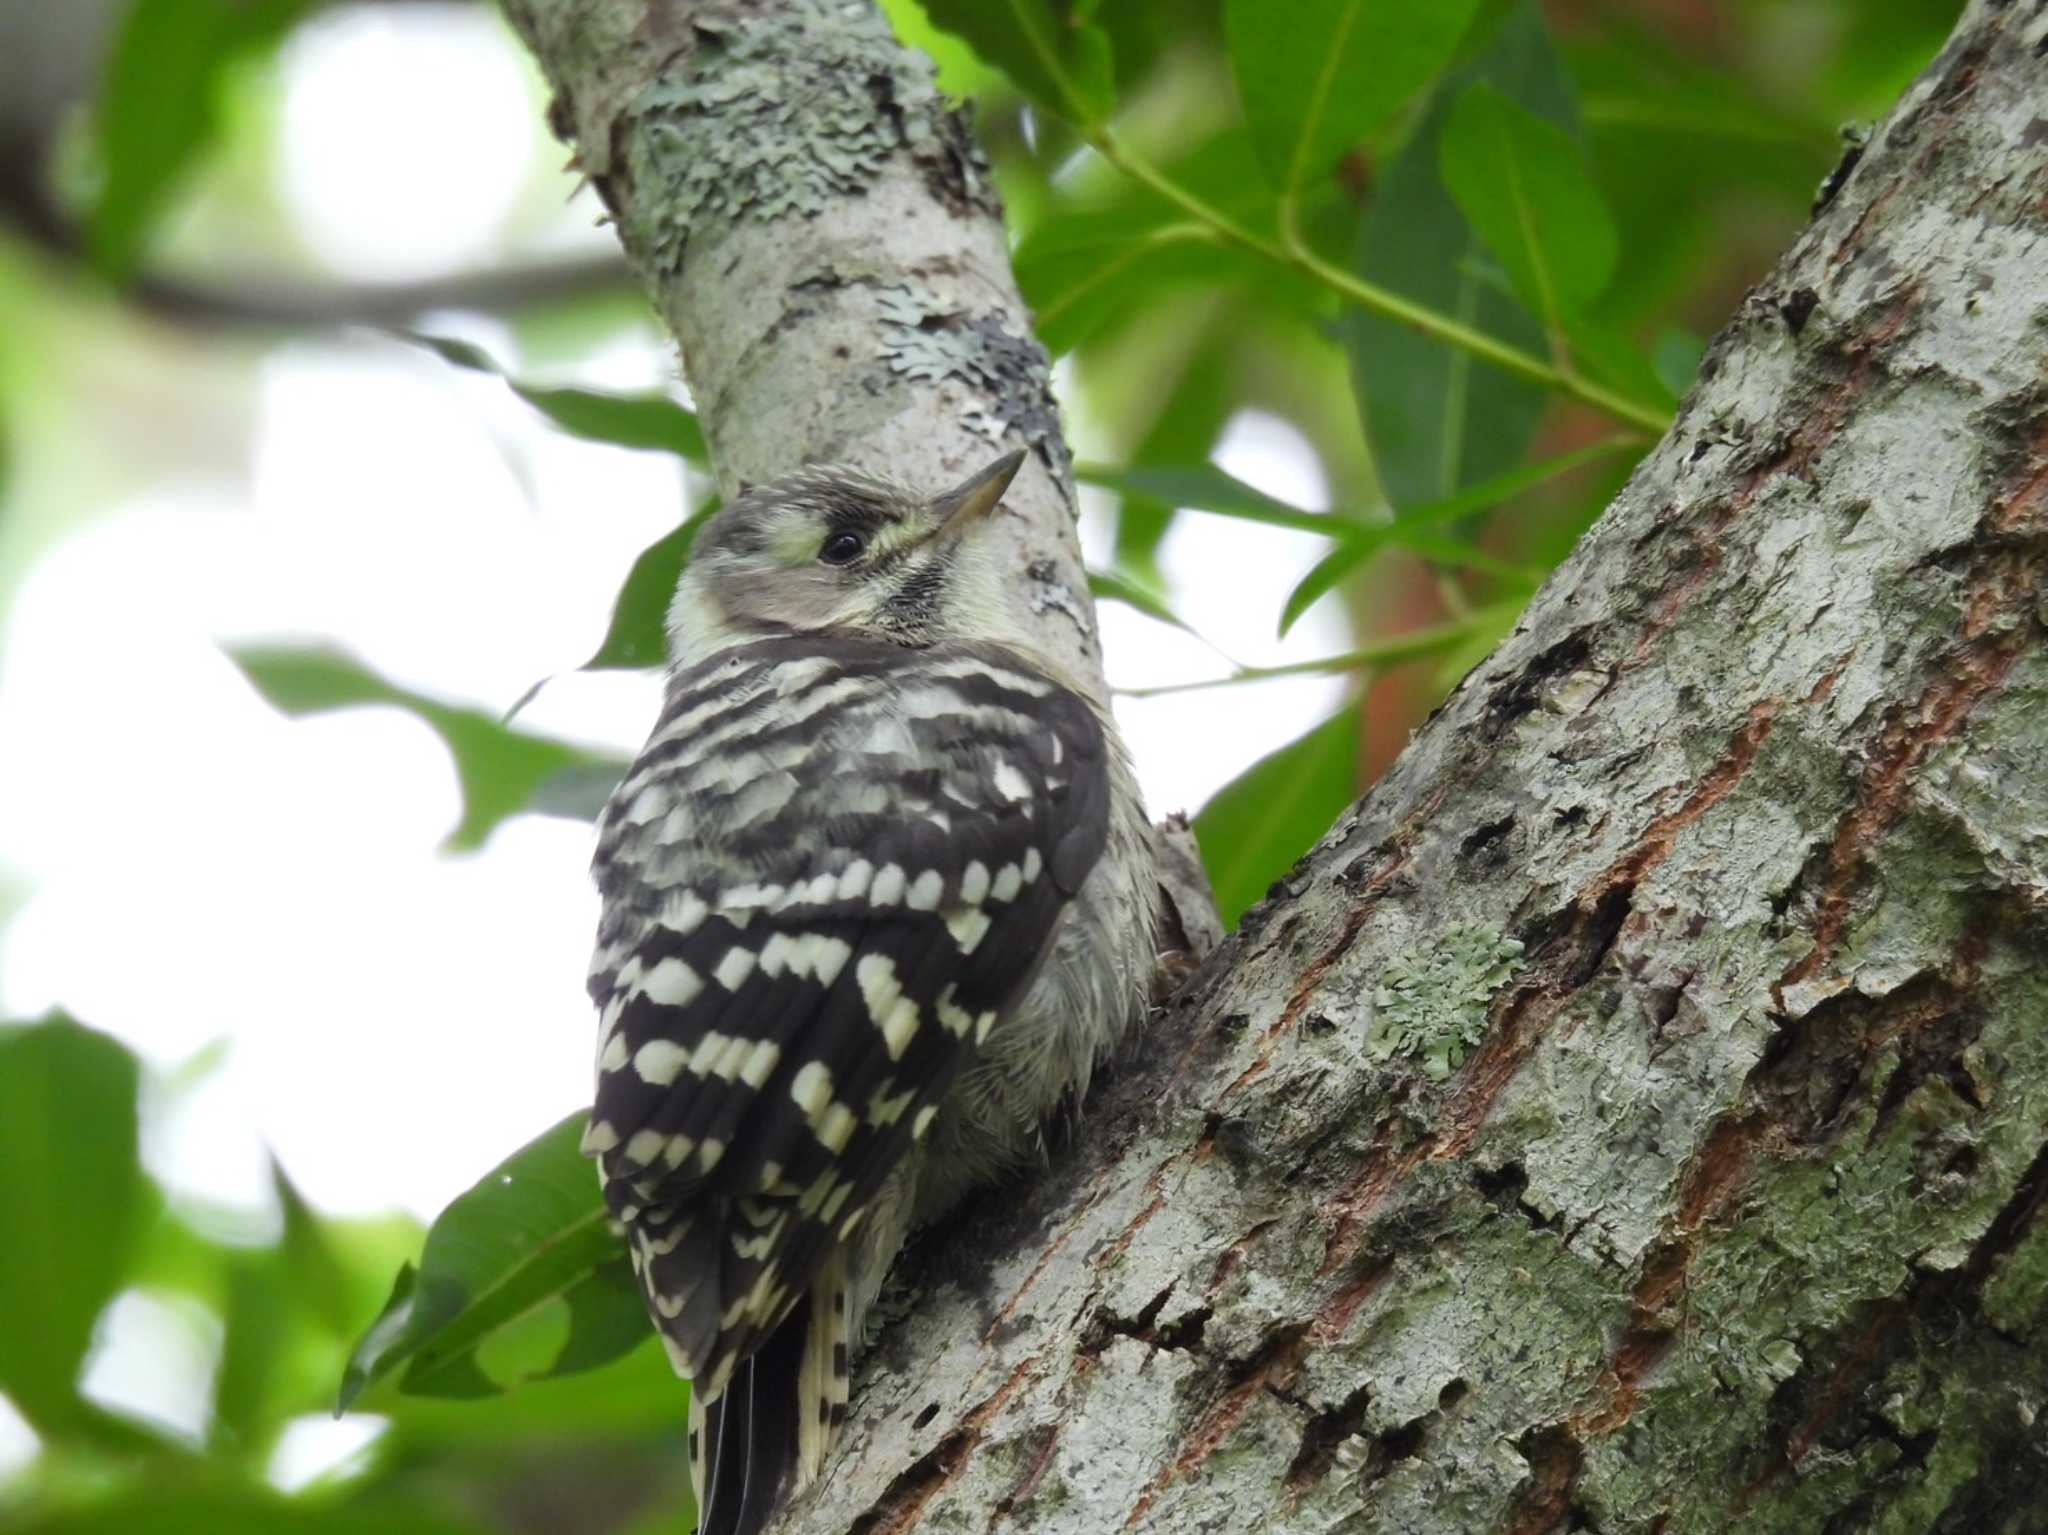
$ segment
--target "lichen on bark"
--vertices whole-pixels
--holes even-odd
[[[898,45],[874,6],[818,0],[672,0],[660,5],[594,0],[504,0],[505,11],[539,58],[556,97],[550,119],[569,137],[675,337],[723,491],[765,481],[807,462],[848,461],[937,489],[986,464],[1004,445],[1032,448],[1034,460],[1007,495],[1001,527],[1019,575],[1020,608],[1040,624],[1040,643],[1083,687],[1103,691],[1092,613],[1073,529],[1073,491],[1045,359],[1011,275],[999,203],[964,116],[936,91],[929,63]],[[909,322],[924,334],[914,347],[902,333]]]

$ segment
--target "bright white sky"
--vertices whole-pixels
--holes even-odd
[[[61,1006],[127,1040],[167,1073],[217,1044],[220,1064],[153,1116],[149,1154],[172,1188],[256,1213],[264,1210],[263,1147],[273,1147],[314,1203],[330,1211],[435,1210],[525,1138],[587,1098],[592,1024],[581,984],[595,914],[585,825],[523,816],[467,857],[435,852],[459,811],[454,776],[440,743],[413,718],[377,709],[290,723],[271,711],[218,652],[218,638],[288,631],[333,639],[397,680],[499,711],[539,676],[567,671],[593,648],[630,559],[676,520],[682,488],[672,462],[565,440],[489,380],[467,378],[394,343],[297,344],[279,347],[261,369],[247,495],[172,487],[129,501],[48,552],[6,616],[0,704],[0,877],[33,893],[0,940],[0,1016]],[[533,106],[522,67],[483,12],[409,10],[402,19],[374,10],[334,15],[293,41],[288,60],[281,190],[306,239],[354,275],[393,277],[489,256],[527,176]],[[1324,547],[1316,538],[1193,516],[1179,522],[1162,555],[1180,613],[1234,657],[1258,664],[1343,649],[1343,618],[1326,603],[1279,646],[1271,633],[1284,594]],[[1328,713],[1344,684],[1314,677],[1118,706],[1154,812],[1197,806],[1252,759]],[[529,727],[631,752],[658,698],[654,678],[571,675],[554,682],[523,718]],[[1187,637],[1111,604],[1101,615],[1113,682],[1135,686],[1219,675],[1225,663]],[[1284,423],[1249,416],[1234,422],[1217,459],[1238,476],[1306,507],[1327,504],[1315,457]],[[666,376],[667,360],[637,342],[596,356],[581,382],[645,388]],[[510,336],[471,322],[465,331],[511,358]]]

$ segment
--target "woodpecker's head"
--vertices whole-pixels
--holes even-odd
[[[934,497],[844,466],[812,466],[775,482],[749,489],[716,513],[698,534],[668,617],[672,654],[689,664],[747,639],[794,632],[850,631],[907,645],[924,645],[943,638],[1003,638],[1009,605],[1000,557],[984,528],[1025,456],[1021,450],[1007,454],[960,484]]]

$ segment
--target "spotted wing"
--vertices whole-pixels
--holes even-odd
[[[709,1397],[803,1296],[834,1245],[852,1234],[886,1179],[1036,969],[1062,909],[1103,851],[1109,795],[1103,728],[1088,704],[1006,653],[775,640],[743,648],[675,676],[662,722],[605,813],[596,868],[605,907],[591,989],[601,1011],[597,1092],[587,1149],[599,1156],[610,1207],[624,1220],[648,1302],[676,1363]]]

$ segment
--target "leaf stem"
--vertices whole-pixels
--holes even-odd
[[[1665,415],[1510,345],[1482,331],[1365,280],[1320,258],[1300,233],[1296,203],[1291,194],[1280,199],[1281,239],[1279,244],[1258,235],[1172,179],[1101,126],[1083,129],[1090,142],[1109,162],[1228,241],[1280,265],[1298,270],[1357,306],[1410,326],[1423,334],[1545,388],[1562,392],[1652,435],[1661,436],[1670,423]]]
[[[1360,670],[1432,654],[1451,647],[1472,634],[1493,612],[1487,608],[1448,623],[1420,628],[1352,651],[1306,661],[1263,667],[1244,667],[1224,677],[1146,687],[1112,689],[1121,697],[1150,698],[1293,676]]]

